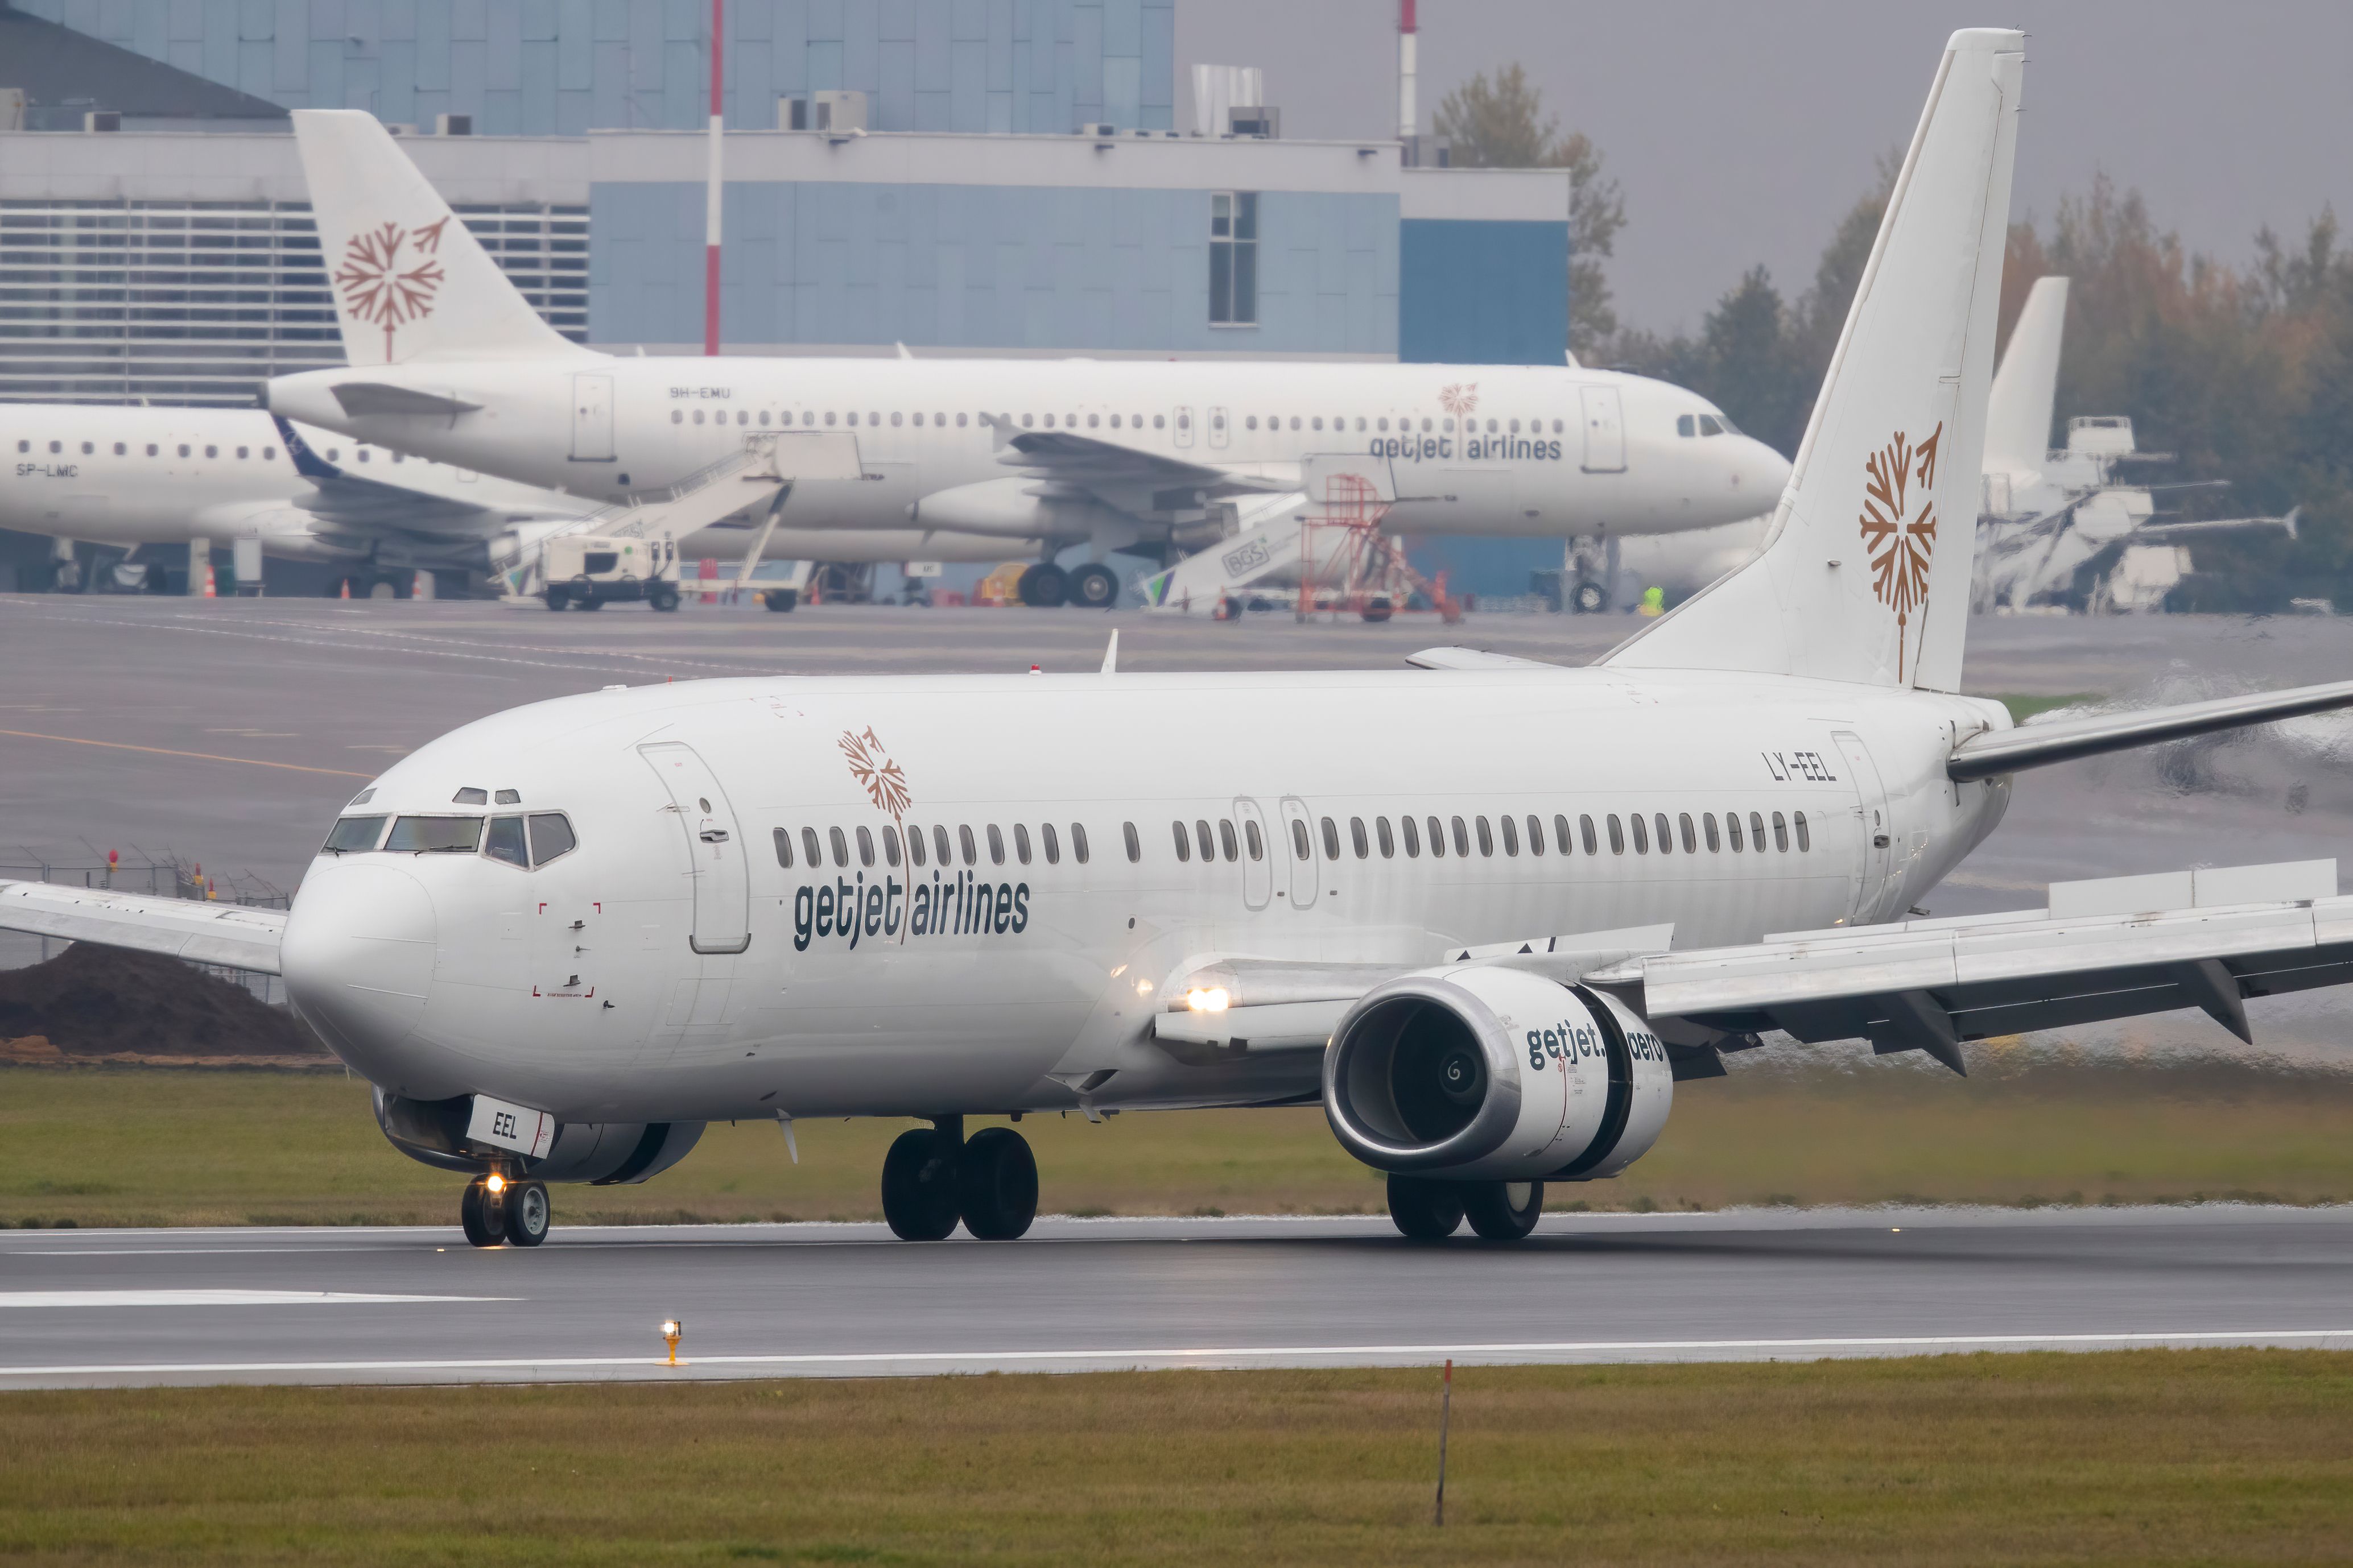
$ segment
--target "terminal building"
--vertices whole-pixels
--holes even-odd
[[[1567,348],[1569,188],[1565,172],[1409,168],[1401,143],[1286,141],[1268,106],[1177,102],[1174,0],[728,0],[722,60],[725,113],[722,341],[723,353],[1201,356],[1557,363]],[[701,353],[711,8],[672,0],[295,0],[98,5],[73,0],[0,0],[0,400],[252,404],[269,377],[339,363],[341,353],[286,112],[304,106],[364,108],[399,129],[417,163],[557,331],[608,351]]]

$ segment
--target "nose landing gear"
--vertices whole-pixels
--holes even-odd
[[[475,1178],[466,1188],[460,1202],[460,1223],[468,1242],[480,1248],[505,1245],[536,1247],[546,1239],[552,1218],[552,1205],[543,1182],[518,1181],[495,1172]]]
[[[895,1140],[886,1157],[881,1187],[885,1217],[894,1234],[908,1241],[946,1239],[961,1218],[971,1236],[982,1240],[1010,1240],[1024,1235],[1035,1218],[1038,1197],[1037,1167],[1026,1140],[1008,1128],[991,1127],[965,1141],[961,1117],[941,1118],[931,1130],[909,1131]]]

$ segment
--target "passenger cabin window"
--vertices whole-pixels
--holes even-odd
[[[1029,836],[1026,826],[1017,823],[1012,829],[1017,861],[1024,866],[1031,863],[1031,847]]]
[[[411,853],[474,853],[480,846],[484,820],[478,816],[404,816],[396,818],[384,847],[387,851]]]
[[[1729,849],[1734,853],[1741,853],[1744,849],[1744,836],[1740,814],[1736,811],[1727,813],[1725,818]]]
[[[1481,855],[1491,858],[1494,853],[1494,840],[1489,819],[1482,815],[1474,818],[1477,839]],[[1458,832],[1461,818],[1457,818]]]
[[[1211,829],[1206,819],[1196,819],[1195,833],[1200,858],[1205,862],[1215,861],[1215,851]]]
[[[1750,835],[1755,852],[1760,853],[1764,851],[1766,840],[1766,831],[1761,813],[1750,812],[1749,816]]]
[[[1641,813],[1630,814],[1630,833],[1635,849],[1638,854],[1648,854],[1650,849],[1645,821]]]
[[[1620,819],[1617,814],[1609,814],[1606,818],[1609,846],[1613,855],[1622,855],[1625,851],[1626,844]],[[1587,838],[1590,845],[1590,834]]]
[[[1707,848],[1712,853],[1719,852],[1721,848],[1717,822],[1714,813],[1704,813],[1702,819]]]
[[[801,831],[802,843],[806,857],[806,863],[812,870],[820,868],[824,862],[818,838],[815,829],[811,827],[804,827]]]
[[[1218,825],[1219,840],[1225,859],[1230,863],[1240,859],[1238,843],[1233,823],[1230,819],[1220,819]]]
[[[1361,816],[1351,817],[1350,830],[1352,846],[1356,858],[1361,859],[1368,858],[1369,852],[1368,836],[1366,822]]]
[[[849,861],[849,854],[846,836],[841,828],[836,826],[828,829],[828,834],[832,852],[833,864],[838,868],[846,868]]]
[[[1180,820],[1172,822],[1172,831],[1176,857],[1181,863],[1188,863],[1191,858],[1190,841],[1185,823]]]
[[[943,825],[935,825],[933,829],[933,842],[935,852],[936,863],[943,868],[952,864],[950,842],[946,827]]]
[[[1417,820],[1409,815],[1400,817],[1400,826],[1405,848],[1409,858],[1419,858],[1420,853]]]
[[[927,864],[926,843],[923,828],[919,826],[906,830],[906,850],[912,864],[920,868]]]
[[[1389,820],[1385,816],[1379,816],[1375,821],[1376,834],[1381,857],[1386,859],[1394,858],[1395,847]]]
[[[1775,845],[1777,851],[1786,853],[1789,847],[1787,826],[1782,813],[1776,811],[1772,816]]]
[[[1697,853],[1697,840],[1694,819],[1689,813],[1683,813],[1678,816],[1683,850],[1688,854]]]
[[[783,868],[789,869],[793,868],[795,862],[790,833],[787,829],[778,827],[773,830],[774,847],[778,866]]]
[[[1498,819],[1502,838],[1506,855],[1515,857],[1520,853],[1516,827],[1513,818],[1506,815]],[[1483,835],[1484,818],[1481,818],[1481,823]]]
[[[1589,857],[1598,854],[1596,828],[1593,817],[1589,815],[1581,815],[1579,819],[1580,836],[1584,852]]]
[[[1433,815],[1424,819],[1430,853],[1433,858],[1441,858],[1445,853],[1445,843],[1443,828],[1440,819]]]
[[[1002,866],[1005,862],[1006,857],[1004,837],[997,825],[990,824],[986,829],[991,864]]]
[[[385,816],[341,817],[334,825],[322,852],[340,854],[374,850],[389,818]]]
[[[1673,839],[1668,818],[1662,812],[1652,816],[1654,829],[1660,853],[1663,854],[1671,852],[1673,847]]]
[[[871,868],[875,863],[875,846],[871,832],[862,826],[856,829],[856,834],[860,860],[862,867]]]
[[[1541,856],[1546,853],[1546,844],[1541,818],[1531,813],[1525,819],[1527,838],[1531,855]]]
[[[1255,862],[1264,859],[1264,845],[1259,824],[1254,821],[1246,821],[1244,825],[1246,846],[1249,858]]]
[[[1810,840],[1809,827],[1805,815],[1801,812],[1793,812],[1792,822],[1799,852],[1810,852]]]
[[[1070,829],[1073,858],[1076,862],[1082,865],[1089,862],[1090,853],[1087,836],[1082,824],[1071,823]],[[1131,849],[1140,849],[1140,846],[1134,845],[1132,841]],[[1131,860],[1137,858],[1136,854],[1131,853]],[[1131,828],[1131,841],[1134,832]]]
[[[1127,856],[1132,864],[1141,861],[1141,840],[1134,823],[1128,822],[1123,825]]]
[[[975,837],[969,825],[960,825],[958,832],[963,862],[967,867],[977,864],[977,853]]]
[[[1290,823],[1292,842],[1295,858],[1301,861],[1312,860],[1314,853],[1307,824],[1303,819],[1295,818]]]

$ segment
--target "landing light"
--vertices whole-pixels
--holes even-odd
[[[1187,1003],[1188,1008],[1194,1012],[1222,1013],[1229,1007],[1229,994],[1224,987],[1211,987],[1207,989],[1194,988],[1187,993]]]
[[[506,1184],[502,1175],[493,1173],[486,1178],[486,1191],[493,1196],[503,1192]]]

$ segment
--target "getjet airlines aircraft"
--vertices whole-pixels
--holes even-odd
[[[1960,31],[1943,56],[1765,554],[1586,669],[1439,649],[1397,673],[1082,675],[714,679],[566,697],[473,722],[406,757],[350,802],[285,914],[19,883],[0,887],[0,925],[280,972],[299,1011],[376,1092],[386,1135],[417,1159],[472,1176],[460,1212],[476,1242],[542,1240],[550,1181],[639,1182],[682,1157],[713,1119],[912,1116],[882,1170],[883,1211],[902,1237],[1020,1236],[1038,1205],[1037,1167],[1014,1128],[963,1132],[968,1116],[1321,1102],[1342,1145],[1388,1177],[1390,1212],[1409,1236],[1525,1236],[1550,1184],[1613,1176],[1652,1144],[1679,1081],[1713,1076],[1761,1029],[1929,1053],[1958,1070],[1964,1039],[2194,1006],[2245,1036],[2244,997],[2353,980],[2353,910],[2327,862],[2062,886],[2047,910],[1930,921],[1904,913],[1998,823],[2019,770],[2181,735],[2353,703],[2353,683],[2012,729],[2000,703],[1959,695],[1974,510],[2022,63],[2021,33]],[[1396,734],[1445,734],[1448,744],[1397,747]]]
[[[1565,366],[960,360],[613,358],[570,344],[539,319],[373,116],[359,110],[297,110],[295,126],[351,366],[274,380],[274,411],[373,442],[603,500],[678,484],[729,460],[760,432],[855,430],[860,463],[854,477],[797,483],[786,521],[827,531],[943,530],[1044,544],[1023,588],[1028,603],[1110,605],[1119,594],[1108,552],[1198,547],[1220,537],[1211,504],[1303,492],[1310,458],[1342,459],[1392,506],[1382,526],[1393,532],[1555,537],[1638,534],[1705,527],[1765,511],[1788,475],[1788,463],[1693,393],[1636,376]],[[1067,574],[1050,556],[1074,543],[1088,546],[1090,562]]]
[[[356,596],[403,596],[415,569],[439,569],[478,576],[520,571],[546,536],[580,527],[593,509],[582,500],[300,427],[261,410],[20,404],[0,416],[0,441],[10,444],[0,474],[0,527],[132,549],[255,540],[265,555],[350,568],[338,580]],[[1004,538],[898,531],[839,536],[778,529],[764,536],[768,553],[778,559],[805,559],[821,548],[828,561],[998,561],[1008,547]],[[724,523],[693,530],[677,542],[681,558],[739,559],[750,531]]]

